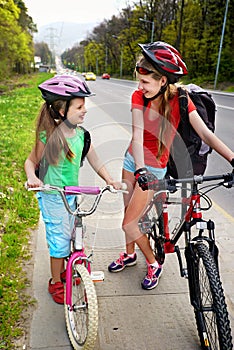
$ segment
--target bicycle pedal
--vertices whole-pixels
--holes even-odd
[[[94,282],[100,282],[104,281],[105,275],[104,277],[104,272],[102,271],[92,271],[91,274],[91,278],[93,281]]]

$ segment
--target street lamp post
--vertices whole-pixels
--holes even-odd
[[[226,0],[226,5],[224,17],[222,32],[220,42],[219,52],[218,56],[218,60],[216,70],[215,80],[214,85],[214,89],[216,89],[217,82],[218,78],[219,68],[221,56],[223,40],[224,38],[224,34],[225,30],[226,22],[228,11],[229,0]]]
[[[120,57],[120,78],[122,78],[123,61],[123,44],[121,44]],[[118,40],[119,39],[118,36],[114,35],[112,35],[112,37]]]
[[[98,65],[99,67],[98,62],[99,64],[98,59],[98,51],[96,51],[96,75],[98,75],[98,70],[99,68]]]
[[[105,72],[107,72],[107,68],[108,56],[108,48],[109,47],[105,46]]]
[[[150,21],[142,18],[139,18],[140,21],[150,23],[152,25],[151,30],[151,42],[153,42],[154,34],[154,28],[155,26],[154,21]]]

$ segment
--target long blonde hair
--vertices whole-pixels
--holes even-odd
[[[163,94],[162,94],[158,97],[159,105],[159,112],[162,117],[163,115],[163,118],[161,118],[162,122],[160,128],[159,136],[158,141],[158,150],[157,159],[159,159],[162,155],[163,154],[165,149],[166,149],[166,145],[165,136],[171,120],[171,107],[169,101],[176,95],[177,91],[177,85],[175,84],[168,84]],[[153,72],[153,73],[150,74],[152,78],[156,80],[160,80],[162,78],[163,74],[156,70],[152,64],[142,55],[139,59],[137,63],[137,65]]]
[[[47,160],[50,164],[56,165],[59,161],[59,157],[63,149],[67,159],[71,161],[74,155],[70,149],[62,131],[61,126],[63,121],[59,116],[59,112],[61,109],[65,110],[66,105],[66,101],[62,100],[57,100],[50,105],[45,102],[42,106],[38,115],[37,121],[36,132],[36,154],[37,152],[37,147],[40,136],[42,132],[45,132],[46,140],[46,146],[44,151],[44,155]]]

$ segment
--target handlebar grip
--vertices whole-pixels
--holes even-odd
[[[87,194],[98,195],[101,191],[100,187],[94,186],[96,187],[82,186],[66,186],[64,187],[65,193],[66,195],[73,194]]]
[[[121,190],[123,191],[127,191],[127,184],[125,183],[121,183]]]

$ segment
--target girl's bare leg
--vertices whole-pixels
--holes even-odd
[[[124,169],[122,171],[122,181],[126,183],[128,188],[128,193],[123,195],[124,202],[125,212],[126,213],[128,206],[129,203],[131,199],[136,183],[134,175],[132,172],[129,172]],[[126,253],[131,254],[135,252],[135,242],[133,241],[127,243],[127,239],[126,234],[125,232],[126,249]]]
[[[54,283],[59,282],[61,282],[60,273],[64,271],[64,259],[62,258],[58,258],[50,257],[50,262],[51,270],[52,280]]]
[[[126,241],[126,250],[128,254],[132,254],[134,251],[135,242],[138,245],[148,262],[151,264],[155,262],[155,257],[149,243],[147,236],[143,235],[140,231],[138,225],[139,220],[143,214],[153,195],[153,191],[142,191],[138,184],[136,184],[132,193],[131,198],[127,198],[128,201],[123,222],[123,229],[125,233]]]

